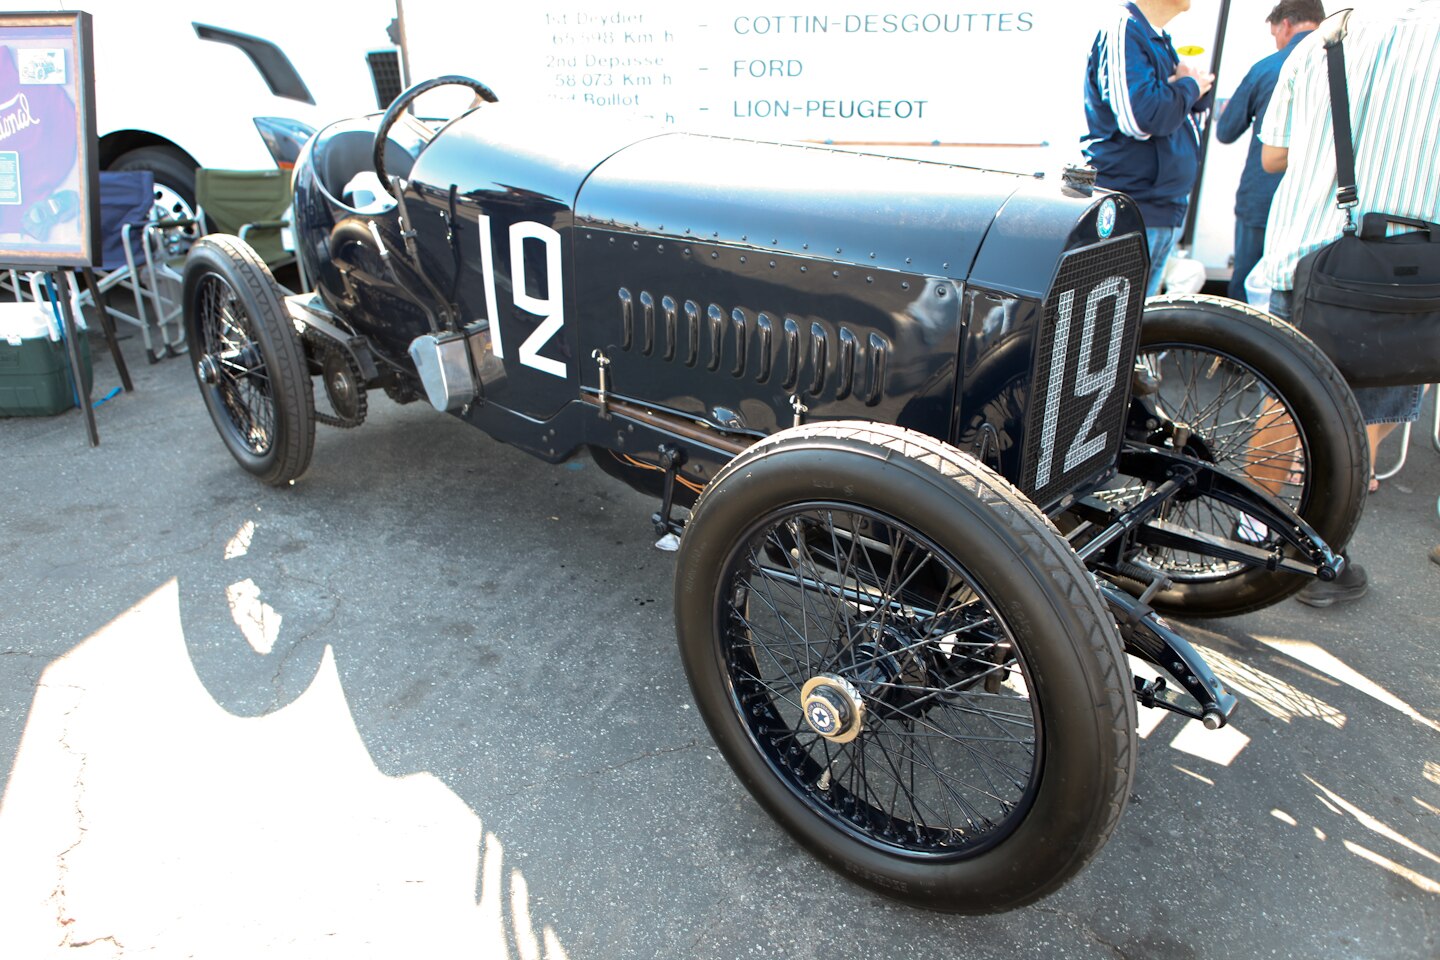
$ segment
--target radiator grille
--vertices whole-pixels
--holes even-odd
[[[1030,410],[1027,414],[1021,487],[1039,506],[1048,507],[1066,494],[1099,477],[1114,464],[1122,438],[1145,291],[1146,258],[1143,235],[1135,234],[1072,252],[1063,259],[1044,307],[1044,319],[1034,355]]]
[[[380,50],[367,53],[366,57],[374,86],[378,109],[385,110],[403,92],[398,50]]]

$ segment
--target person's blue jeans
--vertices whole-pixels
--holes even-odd
[[[1419,418],[1423,393],[1423,385],[1401,385],[1381,387],[1356,388],[1352,390],[1367,425],[1410,422]],[[1291,290],[1271,290],[1269,313],[1288,323],[1291,317]]]
[[[1233,272],[1227,290],[1228,297],[1241,302],[1246,302],[1245,280],[1262,256],[1266,231],[1265,225],[1253,226],[1237,220],[1235,227]]]
[[[1146,293],[1147,297],[1156,296],[1160,291],[1165,271],[1165,267],[1179,237],[1181,226],[1170,227],[1146,228],[1150,259],[1150,275]]]

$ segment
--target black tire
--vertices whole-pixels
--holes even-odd
[[[997,474],[933,438],[892,426],[860,422],[829,422],[782,431],[738,456],[706,487],[682,538],[674,590],[679,648],[698,707],[722,753],[750,792],[796,838],[830,866],[877,891],[913,905],[952,912],[980,913],[1014,908],[1052,892],[1093,858],[1108,839],[1125,805],[1133,775],[1136,715],[1131,680],[1115,627],[1085,569],[1040,511]],[[821,736],[798,704],[807,685],[817,683],[866,719],[848,743]]]
[[[313,389],[302,346],[267,267],[249,246],[233,236],[213,234],[200,239],[191,250],[185,265],[183,299],[190,359],[205,402],[224,443],[242,467],[269,485],[282,486],[302,476],[309,464],[314,446],[315,416]]]
[[[1261,478],[1337,551],[1345,547],[1357,526],[1367,492],[1369,457],[1362,418],[1350,389],[1329,359],[1293,326],[1236,301],[1214,296],[1163,296],[1146,301],[1140,339],[1140,362],[1160,377],[1158,407],[1171,418],[1192,427],[1198,440],[1189,446],[1197,455],[1257,479]],[[1300,590],[1308,579],[1190,554],[1155,550],[1135,558],[1140,565],[1165,571],[1175,586],[1157,593],[1150,603],[1162,613],[1199,618],[1233,616],[1270,606]],[[1199,531],[1231,539],[1244,519],[1233,507],[1204,498],[1173,503],[1165,519]],[[1266,449],[1256,449],[1251,442],[1257,426],[1268,426]],[[1277,451],[1283,451],[1285,470],[1277,469]],[[1275,543],[1274,534],[1260,534],[1262,542]]]
[[[115,159],[107,168],[114,171],[151,171],[155,176],[157,208],[163,217],[189,217],[194,215],[196,208],[196,165],[193,159],[177,148],[157,145],[137,148],[126,152]],[[176,199],[184,203],[183,207],[177,206]]]

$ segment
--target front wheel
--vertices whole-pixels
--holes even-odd
[[[190,359],[205,402],[223,442],[241,466],[267,484],[283,487],[303,474],[309,463],[314,445],[315,417],[313,389],[301,344],[268,268],[249,246],[231,235],[208,235],[191,248],[184,270],[183,303]]]
[[[1227,298],[1205,296],[1152,297],[1143,314],[1138,362],[1156,382],[1155,407],[1181,431],[1180,451],[1227,468],[1268,490],[1295,510],[1337,553],[1347,544],[1358,523],[1365,497],[1369,468],[1363,421],[1351,392],[1330,360],[1293,326]],[[1295,593],[1308,581],[1303,577],[1176,550],[1152,548],[1135,557],[1136,564],[1164,573],[1174,585],[1155,594],[1150,604],[1162,613],[1192,617],[1227,617],[1263,608]],[[1278,536],[1234,507],[1203,497],[1173,502],[1162,518],[1198,532],[1272,548]],[[1109,495],[1126,503],[1139,499],[1144,490],[1123,487]]]
[[[720,749],[745,786],[785,828],[830,866],[891,897],[930,909],[976,913],[1016,908],[1056,889],[1098,853],[1119,820],[1133,775],[1135,706],[1117,632],[1083,566],[1039,511],[996,473],[937,440],[893,426],[837,421],[783,431],[738,456],[707,486],[685,531],[678,559],[675,608],[681,654],[698,707]]]

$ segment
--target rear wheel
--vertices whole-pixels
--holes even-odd
[[[1054,890],[1098,853],[1119,819],[1133,774],[1135,707],[1118,635],[1082,565],[1037,509],[992,471],[936,440],[895,427],[842,421],[783,431],[736,458],[705,490],[681,541],[675,603],[681,654],[698,705],[720,749],[747,788],[782,825],[828,864],[883,893],[918,906],[972,913],[1011,909]]]
[[[1338,552],[1351,539],[1363,506],[1369,469],[1363,422],[1350,390],[1327,357],[1292,326],[1235,301],[1217,296],[1152,297],[1144,311],[1138,361],[1157,381],[1156,407],[1183,430],[1176,439],[1180,450],[1244,475],[1288,504]],[[1156,594],[1150,603],[1163,613],[1195,617],[1231,616],[1263,608],[1297,592],[1307,579],[1181,551],[1152,548],[1133,559],[1140,565],[1165,573],[1175,585]],[[1162,518],[1202,533],[1270,547],[1278,537],[1235,508],[1207,498],[1173,501]],[[1110,492],[1111,498],[1134,501],[1143,493],[1137,486]]]
[[[222,440],[240,465],[269,485],[284,485],[302,475],[308,466],[314,445],[315,410],[312,385],[301,344],[267,267],[248,245],[231,236],[211,235],[198,240],[186,260],[183,301],[190,356],[202,394]]]

